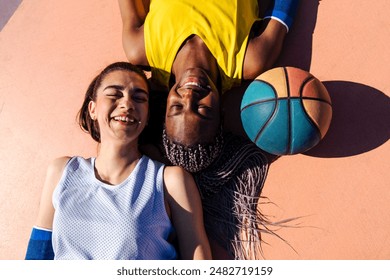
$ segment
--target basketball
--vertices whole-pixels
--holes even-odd
[[[244,94],[241,104],[241,119],[243,127],[248,137],[261,149],[269,153],[276,155],[291,155],[305,152],[317,145],[327,132],[332,118],[332,106],[330,97],[324,85],[315,77],[309,72],[293,67],[278,67],[267,71],[260,75],[249,85]]]

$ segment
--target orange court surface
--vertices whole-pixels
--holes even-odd
[[[276,65],[295,66],[308,71],[322,81],[328,90],[333,102],[333,119],[328,133],[320,144],[306,153],[281,157],[271,165],[263,193],[272,204],[261,205],[262,212],[274,221],[298,217],[291,228],[281,228],[277,232],[285,241],[264,234],[264,258],[271,260],[290,259],[297,260],[369,260],[390,259],[390,101],[390,48],[390,0],[367,1],[359,0],[302,0],[297,17],[285,43],[282,55]],[[97,145],[88,135],[82,132],[76,122],[76,115],[81,105],[86,88],[98,71],[112,62],[125,60],[121,39],[122,25],[117,1],[95,0],[64,0],[14,1],[0,0],[0,7],[0,201],[0,260],[22,260],[38,210],[40,196],[48,164],[54,158],[65,155],[96,156]]]

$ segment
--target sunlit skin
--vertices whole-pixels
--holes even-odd
[[[197,139],[203,142],[209,142],[213,139],[220,124],[220,97],[217,88],[205,71],[199,68],[191,68],[186,70],[182,76],[170,90],[167,101],[166,123],[167,135],[175,135],[175,141],[185,145],[193,145],[193,139]],[[200,140],[199,135],[204,135]]]
[[[230,99],[234,102],[226,102],[227,93],[222,93],[223,79],[219,64],[204,41],[195,32],[183,41],[175,56],[172,66],[169,73],[173,85],[170,90],[167,102],[167,111],[165,117],[166,132],[168,139],[186,146],[192,146],[198,143],[213,142],[223,120],[223,127],[228,131],[240,131],[245,136],[241,125],[239,111],[240,97],[245,87],[237,87],[237,97]],[[276,19],[272,18],[254,23],[249,34],[242,69],[242,74],[239,78],[246,82],[252,80],[273,66],[280,54],[287,31],[284,25]],[[123,26],[122,40],[125,53],[129,61],[136,65],[151,66],[146,55],[144,29],[144,24],[151,7],[149,0],[118,0],[120,9]],[[264,12],[275,2],[268,0],[258,0],[259,18],[264,18]],[[225,259],[224,250],[213,241],[213,255]],[[211,89],[207,91],[203,86],[194,86],[202,81],[205,73]],[[193,77],[189,80],[185,81],[187,72],[193,72]],[[192,79],[199,78],[194,84],[185,84]],[[213,26],[210,28],[221,28],[220,32],[224,32],[224,26]]]
[[[254,80],[259,74],[272,67],[280,53],[287,31],[283,24],[274,19],[266,19],[259,24],[255,24],[249,35],[248,43],[243,64],[243,80]],[[149,12],[150,1],[146,0],[131,1],[129,0],[118,0],[123,24],[123,46],[127,57],[130,62],[136,65],[150,66],[146,56],[144,34],[144,25],[145,19]],[[175,57],[170,74],[175,82],[170,95],[181,83],[182,78],[186,72],[196,68],[203,69],[208,75],[216,86],[220,69],[215,58],[201,38],[196,35],[192,35],[185,40],[178,51]],[[169,119],[169,111],[166,116],[167,135],[173,140],[182,144],[187,145],[203,142],[208,142],[214,138],[220,125],[220,123],[201,120],[196,107],[199,101],[196,100],[191,107],[192,112],[186,107],[185,113]],[[258,7],[264,9],[270,5],[269,0],[258,0]],[[264,12],[262,9],[259,13],[260,18]],[[185,93],[181,93],[182,100],[184,100]],[[193,96],[193,99],[199,99],[199,97]],[[168,104],[167,111],[171,110]],[[173,125],[174,120],[178,122]]]
[[[97,89],[95,101],[89,101],[88,110],[91,119],[98,123],[100,138],[99,150],[95,160],[94,171],[96,178],[108,185],[116,186],[123,183],[133,171],[142,155],[138,148],[138,138],[147,123],[149,112],[148,102],[149,96],[149,89],[146,81],[137,73],[125,70],[115,70],[106,74]],[[184,259],[211,259],[211,253],[203,222],[203,216],[200,198],[197,187],[190,173],[177,166],[166,166],[163,171],[164,201],[166,212],[172,223],[177,237],[180,257]],[[71,157],[62,157],[53,161],[49,166],[42,197],[36,225],[41,228],[52,229],[55,211],[52,201],[53,192],[58,184],[64,169]]]
[[[116,174],[121,174],[118,181],[123,180],[130,169],[134,168],[136,161],[121,172],[118,165],[113,171],[103,168],[106,162],[114,162],[110,155],[121,154],[120,159],[124,164],[138,160],[141,156],[138,150],[138,138],[146,124],[148,116],[148,87],[145,81],[137,73],[121,70],[111,72],[106,75],[97,91],[97,95],[96,100],[89,103],[89,110],[91,118],[96,120],[99,125],[101,139],[101,143],[99,147],[99,156],[96,160],[96,176],[103,181],[107,182],[109,178]]]
[[[137,145],[137,140],[139,135],[145,127],[148,116],[148,101],[149,97],[147,84],[139,75],[133,72],[123,71],[115,71],[107,74],[97,92],[97,97],[96,101],[91,101],[89,105],[90,116],[98,122],[103,146],[106,142],[104,140],[108,138],[115,139],[120,142],[135,143],[132,145]]]

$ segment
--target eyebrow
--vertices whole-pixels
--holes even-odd
[[[103,90],[104,91],[108,89],[124,90],[125,87],[121,85],[110,85],[106,86]],[[135,88],[135,90],[146,94],[147,95],[149,95],[149,92],[145,89],[140,87],[136,87],[138,88]]]
[[[123,90],[124,88],[123,86],[119,85],[110,85],[106,86],[103,90],[104,91],[108,89],[110,89]]]

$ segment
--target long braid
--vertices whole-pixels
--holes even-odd
[[[204,222],[208,236],[217,242],[235,259],[258,259],[262,257],[261,232],[276,234],[267,228],[272,225],[258,209],[262,190],[268,171],[268,159],[255,144],[248,140],[232,134],[220,132],[213,143],[205,145],[204,144],[188,147],[174,142],[168,138],[164,129],[163,136],[163,143],[166,156],[172,164],[181,166],[193,174],[201,195],[204,215]]]
[[[262,256],[261,241],[261,232],[270,232],[267,228],[268,222],[258,209],[258,204],[261,196],[261,192],[268,172],[268,161],[264,154],[251,142],[230,134],[225,134],[225,144],[219,157],[206,169],[194,174],[201,193],[203,205],[205,221],[205,225],[208,235],[226,249],[234,259],[257,259]]]

